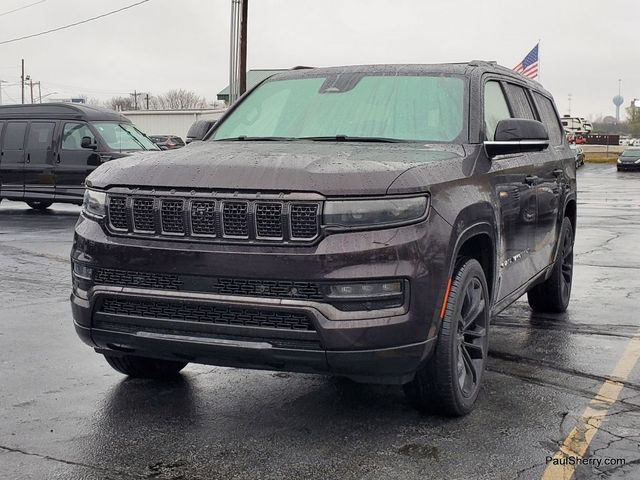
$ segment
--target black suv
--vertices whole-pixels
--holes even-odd
[[[293,70],[268,78],[234,104],[203,140],[179,150],[108,162],[89,176],[83,211],[76,227],[72,255],[73,285],[72,306],[76,332],[119,372],[133,376],[160,378],[176,374],[189,362],[262,369],[328,373],[359,381],[402,384],[413,404],[455,416],[470,412],[478,394],[487,357],[490,318],[525,293],[535,312],[562,312],[567,308],[571,288],[576,207],[575,159],[564,137],[552,96],[538,84],[492,63],[473,62],[464,64],[360,66]]]

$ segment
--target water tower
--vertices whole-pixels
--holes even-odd
[[[620,108],[623,104],[624,103],[624,99],[621,95],[621,79],[619,79],[619,90],[618,95],[617,95],[613,97],[613,102],[616,108],[616,112],[615,116],[616,120],[616,123],[619,123],[620,119]]]

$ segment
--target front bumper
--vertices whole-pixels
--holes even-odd
[[[428,222],[387,230],[329,235],[316,245],[305,247],[275,247],[179,244],[163,240],[148,240],[109,237],[99,223],[83,218],[78,221],[71,260],[87,266],[133,271],[183,274],[205,279],[214,274],[241,278],[331,281],[402,278],[410,285],[404,306],[367,311],[343,311],[323,302],[300,299],[268,298],[166,289],[95,285],[71,297],[75,328],[81,338],[99,352],[113,355],[128,354],[225,366],[336,374],[362,381],[384,383],[406,383],[432,352],[440,307],[446,285],[448,262],[445,257],[451,231],[449,225],[432,211]],[[306,330],[286,330],[256,326],[210,324],[184,317],[115,314],[101,310],[105,299],[139,302],[169,302],[191,308],[238,308],[302,316],[309,320],[313,328]]]
[[[640,164],[632,163],[626,163],[622,162],[624,163],[617,163],[617,169],[620,171],[639,171],[640,169]]]

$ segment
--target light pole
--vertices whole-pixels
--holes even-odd
[[[0,79],[0,105],[2,105],[2,84],[5,83],[9,83],[5,81]]]

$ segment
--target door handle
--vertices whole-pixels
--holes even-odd
[[[61,157],[59,153],[58,153],[56,158],[56,162],[57,164],[61,163]]]
[[[30,154],[27,154],[27,156],[26,163],[30,163]]]
[[[552,172],[555,177],[560,177],[562,174],[563,176],[564,170],[562,169],[556,169]]]
[[[531,186],[532,185],[536,184],[538,182],[539,178],[538,176],[526,176],[523,183],[524,183]]]

